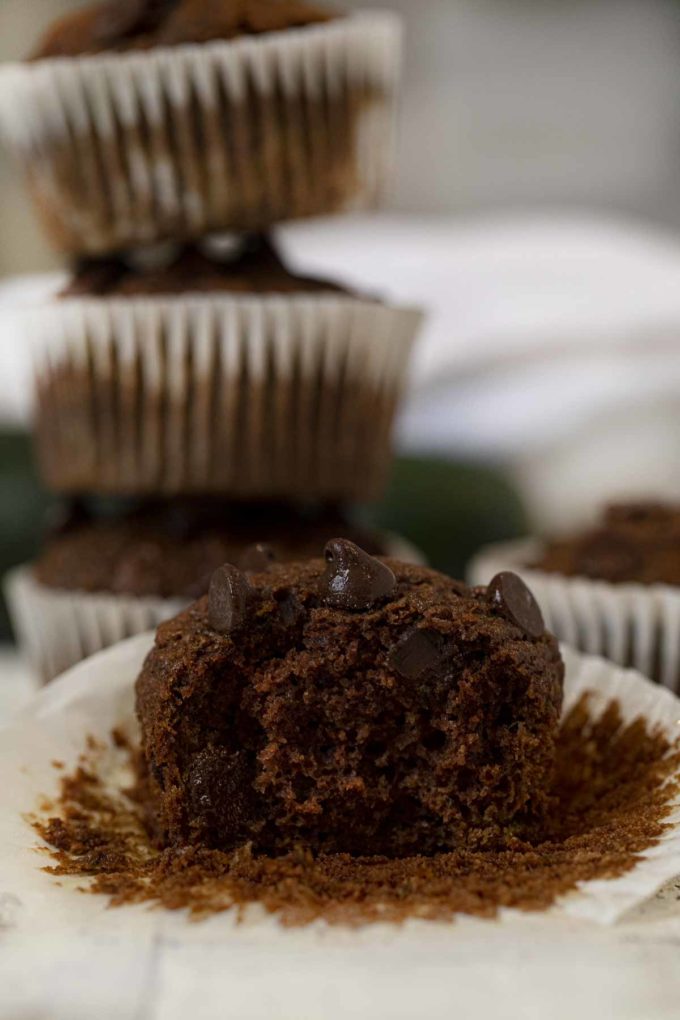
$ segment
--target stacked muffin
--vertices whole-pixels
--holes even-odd
[[[18,630],[43,675],[50,678],[84,656],[170,616],[202,590],[205,580],[225,559],[250,562],[318,555],[327,540],[344,534],[376,552],[395,552],[383,536],[366,534],[351,523],[351,504],[380,496],[389,470],[391,429],[420,315],[326,281],[299,275],[286,265],[270,231],[282,220],[377,204],[388,172],[400,58],[400,26],[391,14],[342,15],[298,0],[116,0],[81,9],[52,27],[30,61],[4,68],[0,85],[0,127],[18,155],[50,238],[74,263],[70,284],[30,321],[37,366],[37,448],[47,486],[66,499],[66,514],[53,531],[41,561],[10,580],[10,595]]]

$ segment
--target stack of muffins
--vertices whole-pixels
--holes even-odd
[[[391,464],[391,429],[420,315],[323,280],[296,275],[285,263],[270,231],[283,220],[375,206],[383,191],[390,164],[401,42],[400,24],[391,13],[338,14],[300,0],[115,0],[79,9],[52,27],[29,62],[3,67],[0,79],[0,127],[20,160],[49,237],[74,266],[69,286],[29,322],[37,369],[37,446],[43,479],[65,502],[39,562],[14,574],[7,586],[18,633],[42,675],[48,679],[90,653],[160,622],[202,592],[211,573],[227,559],[256,566],[272,556],[285,560],[319,554],[327,540],[343,534],[373,552],[397,552],[388,536],[368,534],[351,523],[351,505],[380,496]]]

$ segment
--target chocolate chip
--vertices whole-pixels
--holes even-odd
[[[323,586],[325,600],[328,604],[338,608],[352,610],[364,610],[392,594],[396,586],[396,579],[391,569],[380,561],[372,557],[349,540],[337,539],[328,543],[325,548],[325,556],[327,563]]]
[[[545,625],[540,608],[532,593],[522,579],[517,575],[511,572],[501,572],[493,578],[488,587],[488,595],[494,605],[502,612],[504,616],[531,637],[536,638],[540,637],[545,631]]]
[[[239,560],[239,565],[242,570],[253,573],[265,572],[277,558],[275,553],[272,547],[265,543],[258,543],[248,547],[242,554]]]
[[[446,654],[443,640],[439,634],[418,629],[414,629],[403,637],[392,649],[388,658],[388,664],[390,668],[408,680],[417,680],[426,673],[437,669],[445,660]]]
[[[96,20],[94,29],[98,40],[102,42],[115,42],[128,36],[157,28],[178,0],[111,0],[101,8]]]
[[[210,624],[218,633],[228,635],[240,629],[248,618],[250,605],[256,596],[256,591],[249,583],[242,571],[230,564],[226,564],[213,573],[210,584],[208,609]]]
[[[186,782],[188,795],[194,815],[200,818],[207,829],[215,831],[221,848],[226,849],[246,835],[249,824],[257,814],[257,796],[253,788],[254,769],[246,754],[242,751],[232,752],[224,748],[213,748],[209,747],[195,755],[188,768]]]

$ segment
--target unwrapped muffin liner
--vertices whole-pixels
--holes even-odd
[[[57,791],[62,771],[54,768],[55,761],[72,771],[88,738],[110,747],[112,730],[135,734],[134,683],[154,637],[148,633],[123,643],[79,665],[40,694],[14,722],[4,728],[0,748],[0,773],[6,778],[0,798],[0,869],[2,893],[16,905],[11,922],[17,933],[32,934],[60,928],[65,932],[84,931],[90,940],[119,932],[129,945],[150,932],[157,943],[170,940],[174,948],[173,967],[179,965],[178,951],[199,933],[183,913],[125,907],[106,911],[102,897],[81,895],[82,880],[49,876],[44,872],[45,856],[35,851],[36,836],[26,816]],[[238,924],[221,915],[204,921],[200,927],[203,952],[216,941],[233,952],[263,954],[263,967],[271,950],[300,936],[324,947],[323,962],[328,960],[329,943],[348,948],[348,940],[362,944],[362,965],[379,980],[383,972],[392,984],[396,956],[403,952],[403,966],[411,966],[413,950],[427,945],[428,974],[448,974],[452,947],[461,934],[459,925],[409,923],[394,929],[378,925],[364,931],[335,932],[314,927],[298,936],[279,926],[274,918],[255,912]],[[625,917],[630,924],[641,916],[649,899],[680,872],[680,796],[672,799],[666,829],[656,845],[641,853],[633,869],[618,878],[585,882],[560,900],[550,911],[534,916],[532,930],[533,947],[541,930],[550,933],[565,916],[608,926]],[[584,657],[566,648],[565,713],[587,692],[592,713],[597,716],[612,700],[617,701],[625,723],[643,717],[650,728],[657,728],[673,742],[677,740],[680,700],[635,672],[623,670],[599,658]],[[121,769],[120,757],[112,748],[99,765],[100,776],[115,789],[130,782]],[[489,935],[504,933],[509,941],[521,934],[524,915],[505,909],[501,925],[490,925]],[[306,958],[305,984],[320,977],[315,968],[326,966],[315,953]],[[479,961],[488,967],[488,943],[484,943]],[[390,944],[390,966],[385,968],[384,949]],[[436,1000],[450,1009],[450,995]],[[460,920],[474,931],[480,922]],[[253,959],[252,973],[262,972]]]
[[[493,546],[481,551],[470,565],[469,578],[471,584],[486,584],[499,572],[509,570],[519,574],[530,587],[542,608],[547,626],[561,640],[587,653],[601,655],[622,666],[632,667],[676,692],[680,690],[680,589],[666,585],[616,584],[579,577],[569,577],[535,569],[525,565],[539,559],[542,551],[540,542],[530,540]]]
[[[5,65],[0,71],[0,129],[25,166],[30,187],[54,244],[76,254],[105,252],[170,238],[195,237],[219,230],[263,229],[279,221],[375,205],[383,192],[392,160],[396,97],[401,61],[401,24],[390,12],[365,12],[322,24],[222,42]]]
[[[192,599],[140,597],[126,595],[70,591],[46,586],[37,581],[29,565],[10,572],[5,579],[4,589],[15,633],[23,655],[40,681],[47,682],[84,659],[120,641],[155,628],[187,607]],[[400,536],[384,535],[387,555],[408,563],[424,564],[424,558],[421,552]]]
[[[410,352],[421,320],[420,312],[342,295],[220,296],[212,294],[162,298],[64,299],[44,307],[28,319],[35,359],[38,397],[36,436],[44,481],[56,491],[131,494],[219,493],[238,498],[282,498],[373,499],[381,494],[390,465],[392,421],[404,388]]]

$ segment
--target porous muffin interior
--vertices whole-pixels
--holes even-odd
[[[55,57],[88,55],[108,51],[138,50],[183,44],[199,44],[325,23],[339,15],[326,7],[302,0],[107,0],[96,4],[90,4],[67,15],[50,27],[30,57],[35,60]]]
[[[161,628],[137,684],[137,706],[142,728],[149,802],[161,845],[194,844],[226,849],[248,842],[257,850],[277,854],[301,845],[316,851],[395,856],[433,853],[462,846],[498,846],[529,833],[545,813],[562,697],[563,668],[556,643],[550,635],[531,636],[511,618],[490,590],[473,590],[431,571],[380,560],[394,576],[394,588],[367,608],[346,608],[329,598],[328,567],[322,560],[273,568],[247,577],[248,589],[227,587],[232,615],[238,605],[241,625],[230,633],[217,633],[207,597]]]

